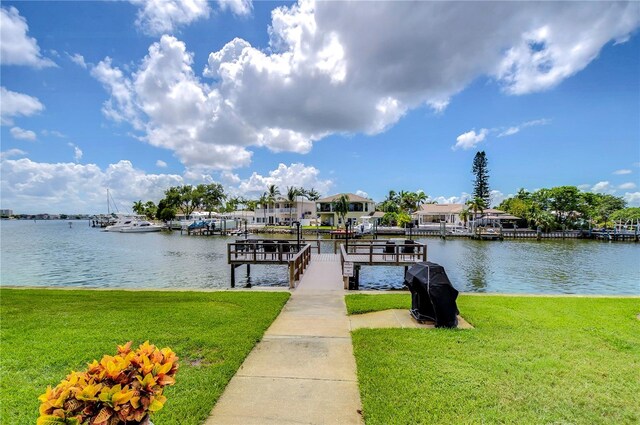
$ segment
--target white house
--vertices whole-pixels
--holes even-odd
[[[296,202],[291,204],[286,198],[278,197],[273,204],[259,205],[255,208],[255,223],[269,225],[289,225],[294,221],[315,218],[315,203],[302,197],[297,197]]]

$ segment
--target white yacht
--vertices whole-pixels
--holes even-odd
[[[111,232],[131,233],[148,232],[153,232],[162,230],[163,226],[153,224],[148,221],[142,219],[143,216],[120,216],[114,225],[107,226],[104,230]]]
[[[119,232],[124,233],[135,233],[150,232],[154,232],[161,231],[164,227],[161,225],[157,225],[145,220],[135,220],[128,226],[120,228]]]

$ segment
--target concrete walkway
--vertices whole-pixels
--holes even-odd
[[[350,333],[350,325],[344,302],[344,292],[339,260],[333,254],[322,254],[314,257],[297,288],[286,305],[232,379],[214,408],[205,424],[363,424],[359,412],[361,407]]]

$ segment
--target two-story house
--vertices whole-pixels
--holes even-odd
[[[290,225],[292,222],[315,217],[315,203],[302,197],[297,197],[296,202],[290,203],[285,197],[277,197],[274,202],[263,205],[258,205],[255,209],[255,223],[267,225]]]
[[[320,219],[321,225],[334,226],[340,226],[344,224],[340,216],[334,210],[334,203],[343,194],[337,194],[320,199],[316,201],[316,212]],[[360,217],[372,215],[375,211],[375,201],[350,193],[346,193],[349,203],[349,209],[344,221],[357,222]]]

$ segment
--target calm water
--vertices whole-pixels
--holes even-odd
[[[235,239],[219,237],[190,237],[176,233],[125,234],[105,232],[89,227],[87,221],[74,221],[70,229],[68,221],[1,221],[0,226],[0,284],[24,286],[74,286],[122,288],[225,288],[229,286],[229,267],[226,263],[226,243]],[[613,243],[575,240],[537,241],[508,241],[500,242],[453,239],[445,241],[435,238],[420,240],[427,243],[429,260],[444,265],[453,285],[461,291],[519,293],[640,294],[640,245],[632,243]],[[401,289],[403,272],[401,267],[362,267],[361,288]],[[287,266],[253,266],[250,283],[254,285],[287,286]],[[248,281],[243,268],[236,269],[238,286],[246,285]],[[332,241],[323,244],[323,251],[332,252]]]

